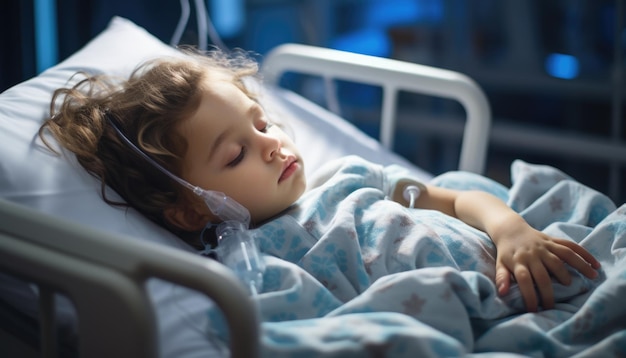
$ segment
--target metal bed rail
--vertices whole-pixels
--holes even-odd
[[[330,49],[298,44],[285,44],[275,48],[268,53],[263,60],[261,70],[265,82],[270,85],[278,85],[282,75],[288,72],[300,73],[321,76],[327,84],[333,79],[338,79],[379,86],[383,88],[383,103],[380,141],[387,148],[393,150],[393,137],[396,126],[397,110],[397,93],[402,90],[456,100],[465,108],[466,118],[458,169],[483,174],[485,166],[491,121],[491,110],[486,96],[476,82],[461,73],[412,63]],[[326,90],[332,93],[332,86]]]
[[[158,338],[155,317],[145,283],[150,278],[162,279],[201,292],[214,301],[222,311],[229,325],[231,357],[256,357],[259,349],[259,319],[255,304],[231,271],[219,263],[180,250],[99,231],[71,222],[43,214],[0,198],[0,270],[38,285],[40,294],[40,320],[42,357],[55,357],[54,291],[65,295],[74,303],[79,324],[79,355],[83,357],[158,357]]]

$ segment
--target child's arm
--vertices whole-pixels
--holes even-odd
[[[554,304],[553,291],[550,275],[566,286],[571,283],[571,277],[565,266],[565,262],[589,278],[595,278],[600,264],[588,251],[572,241],[555,238],[534,229],[518,214],[497,198],[485,192],[477,191],[457,191],[428,185],[420,194],[415,206],[420,208],[437,210],[456,218],[488,234],[497,247],[496,272],[496,286],[500,295],[506,294],[509,289],[512,276],[517,282],[528,311],[537,311],[538,305],[537,289],[541,298],[541,305],[547,309],[552,308]],[[397,186],[393,196],[394,200],[406,205],[406,201],[401,197],[406,183]]]

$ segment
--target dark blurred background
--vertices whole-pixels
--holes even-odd
[[[624,0],[246,0],[208,0],[206,4],[217,31],[228,47],[240,47],[262,55],[277,45],[288,42],[309,44],[398,59],[460,71],[472,77],[485,91],[492,107],[493,123],[485,175],[509,185],[509,164],[515,159],[556,166],[580,181],[611,196],[619,204],[626,201],[626,130],[624,124],[624,73],[626,40]],[[128,18],[166,42],[170,42],[181,12],[180,1],[173,0],[3,0],[0,5],[0,91],[28,78],[70,55],[105,28],[111,17],[117,15]],[[401,95],[395,150],[422,167],[436,174],[455,168],[458,162],[458,145],[462,128],[463,108],[456,103],[406,93]],[[377,137],[380,106],[380,89],[338,81],[337,86],[342,115],[372,136]],[[324,106],[323,81],[303,76],[287,76],[284,84]],[[198,39],[192,0],[192,12],[181,42],[194,43]]]

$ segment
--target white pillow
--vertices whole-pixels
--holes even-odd
[[[131,210],[114,208],[106,204],[99,195],[99,181],[87,174],[77,163],[73,155],[55,155],[43,145],[37,136],[37,132],[42,122],[49,112],[49,106],[53,90],[68,85],[68,81],[78,70],[93,73],[105,73],[127,77],[138,64],[153,57],[178,54],[176,50],[166,45],[128,20],[117,17],[112,19],[107,29],[71,57],[31,79],[15,86],[0,94],[0,191],[1,197],[46,213],[72,220],[95,228],[127,234],[134,237],[147,238],[183,248],[189,249],[182,241]]]

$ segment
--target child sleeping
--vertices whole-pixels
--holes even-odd
[[[203,249],[202,230],[223,220],[203,200],[132,149],[122,138],[127,138],[152,160],[174,176],[205,190],[223,193],[247,210],[263,251],[303,267],[331,292],[333,300],[345,301],[353,298],[386,274],[407,272],[417,268],[415,257],[440,256],[440,266],[482,272],[493,281],[498,295],[506,296],[515,283],[527,311],[552,308],[555,303],[554,284],[569,286],[574,275],[596,279],[600,264],[589,252],[573,240],[559,238],[533,228],[526,220],[495,195],[482,190],[458,190],[432,184],[415,182],[396,167],[384,168],[356,157],[348,157],[321,170],[307,191],[303,160],[293,142],[268,115],[261,102],[244,84],[245,79],[256,74],[257,65],[241,53],[226,54],[216,50],[204,55],[189,53],[179,57],[158,59],[144,64],[127,80],[87,75],[74,86],[56,90],[51,105],[51,116],[39,130],[44,142],[48,131],[64,147],[74,153],[84,169],[101,180],[103,199],[112,205],[133,206],[147,217],[173,232],[193,246]],[[473,234],[486,256],[493,257],[480,267],[460,267],[454,253],[441,251],[438,245],[408,245],[416,222],[434,240],[444,240],[438,222],[454,219]],[[305,254],[312,246],[333,254],[333,263],[309,262]],[[354,224],[340,235],[333,235],[338,218]],[[410,185],[421,188],[412,205],[403,194]],[[115,202],[106,196],[106,185],[118,192],[125,202]],[[277,234],[286,229],[290,236]]]

